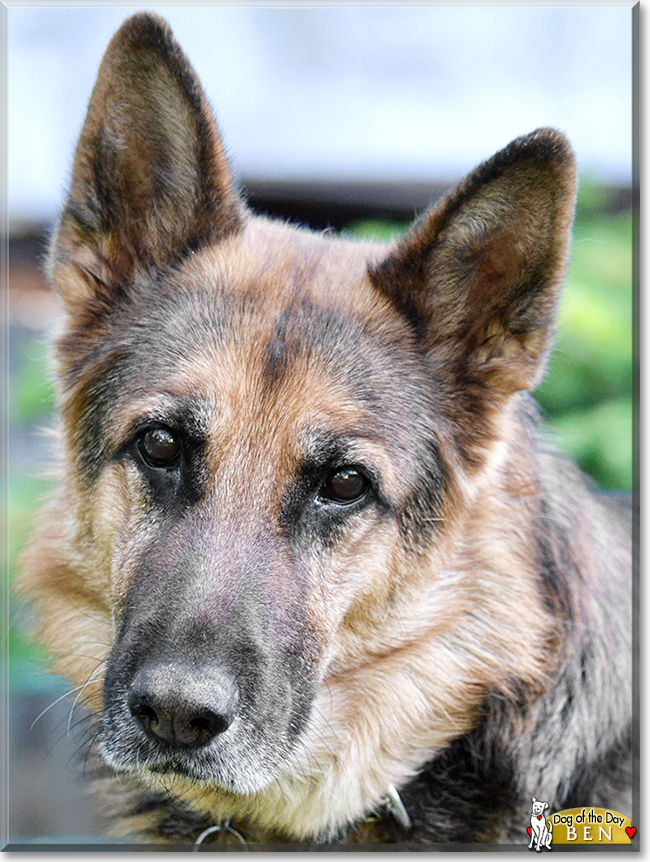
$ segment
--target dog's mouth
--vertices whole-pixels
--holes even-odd
[[[202,745],[186,745],[153,738],[145,733],[134,719],[123,712],[117,718],[112,710],[105,714],[100,741],[100,751],[106,762],[116,771],[143,775],[181,777],[206,785],[246,795],[260,791],[277,777],[296,743],[281,732],[270,733],[263,737],[254,725],[246,726],[245,722],[236,722],[226,731]]]
[[[264,757],[260,748],[255,752],[240,744],[239,740],[221,740],[219,745],[204,746],[197,749],[172,748],[166,744],[140,738],[135,734],[125,733],[123,728],[118,737],[110,730],[102,735],[100,750],[106,762],[117,772],[168,778],[179,777],[207,786],[245,795],[254,793],[264,788],[277,776],[280,764],[271,762],[268,756]]]

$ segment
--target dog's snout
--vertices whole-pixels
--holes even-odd
[[[181,668],[170,664],[161,664],[156,666],[143,668],[135,677],[127,701],[128,710],[148,735],[161,739],[173,746],[197,748],[207,745],[218,735],[226,731],[234,720],[239,702],[238,688],[232,677],[222,670]]]

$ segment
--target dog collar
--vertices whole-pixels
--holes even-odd
[[[384,804],[387,809],[395,818],[403,828],[410,829],[412,825],[411,819],[395,786],[391,784],[388,786],[387,797]]]
[[[240,832],[231,826],[231,817],[226,817],[221,823],[207,828],[198,836],[193,845],[193,850],[198,852],[199,847],[205,840],[210,835],[218,833],[231,834],[242,844],[247,848],[247,842]]]
[[[391,784],[387,789],[387,794],[380,802],[380,806],[396,819],[403,828],[410,829],[413,823],[395,786]],[[231,825],[231,820],[228,816],[219,824],[210,827],[201,832],[194,843],[193,850],[198,852],[199,846],[211,835],[219,833],[229,834],[235,837],[237,841],[247,847],[247,842],[243,835]],[[366,818],[365,822],[375,822],[378,818],[378,813],[373,813]]]
[[[379,808],[390,814],[404,829],[411,829],[412,822],[398,791],[393,784],[388,785],[386,796],[382,798],[379,804]],[[376,822],[381,815],[381,811],[376,811],[369,815],[364,822],[369,823]]]

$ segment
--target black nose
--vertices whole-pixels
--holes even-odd
[[[229,675],[220,669],[208,668],[190,668],[169,663],[160,663],[142,668],[135,677],[127,701],[128,710],[140,724],[148,735],[164,740],[173,746],[196,748],[206,745],[216,736],[226,731],[235,717],[239,701],[239,694],[236,683]]]

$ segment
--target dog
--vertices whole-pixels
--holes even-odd
[[[552,835],[552,825],[551,821],[546,821],[544,817],[544,810],[548,807],[548,803],[541,801],[537,801],[535,797],[532,797],[532,810],[530,819],[531,839],[527,849],[532,849],[535,843],[535,851],[540,851],[543,846],[551,851]]]
[[[532,793],[558,808],[596,803],[630,811],[632,694],[629,507],[598,496],[572,463],[547,442],[530,392],[543,375],[567,260],[576,188],[574,156],[562,133],[544,128],[517,139],[478,167],[391,246],[352,241],[253,214],[234,185],[220,135],[198,78],[163,19],[140,12],[123,23],[105,52],[74,156],[70,187],[51,244],[47,271],[66,312],[53,348],[60,421],[60,477],[24,555],[21,588],[34,599],[40,640],[96,718],[91,744],[112,832],[134,841],[191,844],[220,840],[260,845],[525,843]]]

